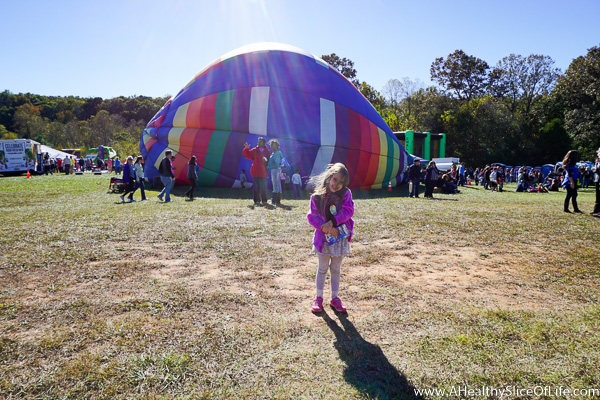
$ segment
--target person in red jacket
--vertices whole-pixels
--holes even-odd
[[[258,137],[258,144],[255,148],[251,149],[248,143],[244,143],[243,156],[252,161],[250,172],[253,179],[253,186],[254,202],[256,206],[267,204],[267,181],[268,173],[266,167],[271,153],[266,146],[266,141],[264,137]]]

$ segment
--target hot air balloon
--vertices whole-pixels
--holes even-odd
[[[408,155],[385,122],[365,97],[337,70],[318,57],[292,46],[276,43],[259,43],[237,49],[215,60],[201,71],[153,117],[141,134],[140,149],[146,164],[145,174],[151,179],[158,174],[157,168],[167,149],[171,149],[175,156],[176,182],[186,184],[187,162],[192,155],[196,155],[199,166],[199,186],[239,187],[239,174],[242,169],[249,171],[252,162],[241,156],[245,141],[255,147],[258,136],[278,140],[288,163],[305,177],[322,172],[329,163],[341,162],[345,164],[351,176],[350,188],[387,188],[390,181],[394,187],[401,182]]]

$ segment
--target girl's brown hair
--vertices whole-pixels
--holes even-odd
[[[313,196],[321,196],[325,195],[328,191],[329,184],[331,179],[334,174],[339,173],[341,176],[341,183],[345,189],[349,184],[349,173],[344,164],[342,163],[336,163],[334,164],[329,164],[324,172],[316,176],[312,176],[309,181],[309,185],[314,186]]]
[[[577,150],[570,150],[565,156],[563,160],[563,167],[564,167],[571,166],[569,167],[575,166],[576,163],[578,159],[579,155]]]

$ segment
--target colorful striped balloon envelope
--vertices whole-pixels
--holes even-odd
[[[345,164],[351,176],[350,188],[380,188],[400,184],[407,162],[407,153],[381,117],[369,102],[341,73],[321,59],[296,47],[275,43],[260,43],[241,48],[224,55],[203,69],[175,96],[170,99],[148,124],[141,136],[140,148],[146,164],[145,173],[150,179],[158,175],[157,168],[167,148],[175,154],[176,183],[187,183],[187,163],[192,155],[196,156],[199,167],[199,186],[239,187],[240,171],[245,170],[249,182],[251,161],[241,156],[245,141],[255,148],[259,136],[280,141],[281,150],[293,170],[298,169],[301,176],[306,177],[321,173],[329,163],[341,162]]]

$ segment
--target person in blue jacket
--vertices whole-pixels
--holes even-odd
[[[595,161],[594,170],[594,182],[596,199],[592,215],[596,217],[600,217],[600,147],[597,151],[597,157]]]
[[[128,156],[126,162],[123,166],[123,174],[122,179],[124,187],[124,194],[120,196],[122,201],[125,202],[125,196],[128,195],[129,202],[134,202],[133,195],[135,188],[135,174],[133,164],[133,157]]]
[[[579,155],[577,150],[570,150],[565,156],[563,160],[563,167],[565,170],[565,174],[563,179],[562,186],[567,192],[564,204],[564,212],[570,213],[569,206],[569,202],[572,201],[573,207],[575,213],[581,213],[577,204],[577,181],[580,177],[579,171],[576,165]]]

